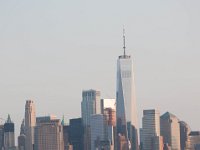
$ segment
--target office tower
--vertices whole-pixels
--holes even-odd
[[[98,91],[91,89],[92,90],[87,90],[82,92],[82,96],[81,109],[82,117],[84,126],[90,125],[90,116],[94,114],[99,114],[101,113],[100,98],[100,91]]]
[[[190,135],[191,130],[189,126],[186,122],[182,121],[179,122],[180,126],[180,140],[181,144],[180,142],[181,146],[181,150],[185,150],[186,149],[189,138],[189,133]]]
[[[4,148],[5,150],[14,149],[15,147],[15,139],[14,128],[14,124],[11,120],[10,116],[9,114],[6,122],[4,125]]]
[[[114,129],[112,125],[108,125],[106,118],[107,117],[103,114],[95,114],[97,115],[92,115],[91,118],[91,150],[103,150],[101,149],[108,150],[114,150]]]
[[[180,132],[179,119],[174,115],[168,112],[167,112],[161,116],[160,119],[161,134],[163,137],[165,145],[166,144],[168,144],[168,146],[170,146],[172,150],[180,150]]]
[[[123,136],[127,139],[127,143],[130,143],[128,147],[132,150],[138,150],[138,137],[137,133],[138,128],[137,117],[136,102],[135,93],[134,78],[133,65],[132,61],[131,56],[126,55],[125,46],[125,35],[123,35],[124,43],[124,54],[120,56],[119,57],[117,61],[117,83],[116,102],[116,106],[117,126],[117,134]]]
[[[0,125],[0,150],[2,150],[4,142],[4,125]]]
[[[143,146],[143,150],[153,150],[151,149],[157,150],[161,150],[163,149],[162,145],[163,146],[160,135],[160,112],[158,110],[152,109],[150,110],[145,110],[143,111],[142,126],[142,140],[144,141],[141,141]]]
[[[107,119],[105,120],[107,120],[109,125],[111,125],[115,127],[116,125],[116,100],[114,99],[101,99],[101,114],[104,114],[105,115]]]
[[[25,150],[25,138],[26,140],[25,131],[25,124],[23,119],[20,130],[20,135],[18,137],[18,150]]]
[[[71,146],[72,144],[73,150],[83,150],[84,148],[84,143],[83,143],[84,141],[83,140],[84,136],[82,118],[78,118],[74,119],[70,119],[69,132],[69,141]]]
[[[101,99],[101,113],[105,115],[106,116],[107,124],[112,126],[115,127],[116,125],[116,100],[114,99]]]
[[[105,118],[103,114],[95,114],[97,115],[92,115],[91,118],[91,150],[94,150],[99,148],[101,141],[105,141]]]
[[[187,146],[186,150],[200,150],[198,149],[200,146],[200,131],[191,131],[188,137],[188,141],[186,145],[187,145]]]
[[[57,120],[55,116],[46,116],[42,117],[37,117],[36,119],[35,136],[35,150],[64,150],[63,132],[63,129],[60,121],[58,118]]]
[[[90,123],[90,119],[91,115],[96,114],[100,114],[101,112],[100,95],[100,91],[97,91],[92,89],[90,90],[86,90],[82,92],[82,96],[81,109],[81,113],[83,122],[84,130],[84,150],[90,150],[91,148],[91,143]]]
[[[34,146],[34,128],[36,123],[35,108],[34,102],[31,100],[27,100],[25,106],[25,137],[26,135],[25,144],[25,149],[28,150],[33,150]]]
[[[69,139],[69,125],[66,125],[62,124],[63,126],[63,134],[64,146],[64,150],[68,150],[69,144],[70,146]]]
[[[106,147],[106,145],[110,145],[107,148],[114,149],[116,138],[115,140],[116,132],[116,100],[114,99],[101,99],[101,113],[104,115],[105,119],[105,130],[106,136],[105,138],[106,140],[107,141],[102,143],[102,147]]]
[[[110,108],[106,108],[105,110],[104,108],[104,113],[102,114],[104,114],[106,118],[107,124],[108,125],[115,127],[116,125],[116,111],[114,109]]]

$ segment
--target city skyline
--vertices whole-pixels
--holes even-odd
[[[185,1],[167,2],[156,2],[158,1],[146,2],[150,5],[149,9],[140,2],[117,3],[113,9],[113,13],[109,13],[109,9],[112,5],[109,1],[105,11],[106,12],[101,14],[99,9],[95,10],[98,4],[90,3],[91,8],[87,11],[87,6],[81,9],[81,6],[77,6],[80,12],[73,15],[77,18],[83,11],[83,18],[90,23],[84,23],[80,28],[78,19],[69,25],[64,21],[68,15],[64,3],[63,7],[59,4],[55,5],[61,8],[59,12],[54,6],[54,2],[47,3],[48,7],[42,8],[47,5],[41,2],[39,6],[39,13],[35,13],[37,2],[27,2],[23,1],[12,4],[8,2],[0,2],[0,7],[2,24],[0,26],[0,66],[2,69],[0,90],[2,91],[0,98],[2,103],[0,107],[2,118],[6,119],[8,113],[11,114],[13,122],[16,122],[16,129],[19,129],[24,113],[24,102],[28,99],[33,99],[36,104],[36,115],[45,115],[46,113],[55,114],[60,117],[64,114],[68,119],[81,116],[80,110],[81,94],[81,90],[94,88],[102,92],[102,98],[115,98],[116,57],[122,53],[122,44],[121,33],[122,25],[125,24],[127,35],[127,50],[134,59],[135,63],[136,81],[136,89],[139,118],[141,118],[143,109],[158,108],[162,113],[168,111],[173,113],[183,120],[190,124],[192,130],[199,130],[200,122],[193,117],[198,112],[199,104],[198,100],[200,97],[198,90],[200,85],[198,65],[200,64],[199,59],[199,45],[198,41],[199,29],[199,20],[194,16],[198,16],[199,12],[197,8],[199,1],[194,1],[189,3]],[[95,16],[99,17],[100,21],[89,22]],[[115,13],[119,15],[119,18],[113,18],[113,21],[109,21]],[[121,4],[126,6],[120,17],[121,9]],[[69,5],[75,7],[77,3],[74,2]],[[160,15],[154,12],[153,7],[156,11],[160,11]],[[140,6],[141,10],[137,10],[136,6]],[[103,3],[97,3],[103,8]],[[69,12],[74,13],[74,10],[69,9]],[[44,107],[47,102],[50,107]],[[50,12],[51,8],[56,12]],[[94,10],[94,16],[90,14]],[[68,106],[69,102],[73,109]],[[63,11],[66,15],[61,15]],[[23,14],[24,10],[28,13]],[[43,17],[39,17],[41,13]],[[190,110],[187,112],[183,110]]]

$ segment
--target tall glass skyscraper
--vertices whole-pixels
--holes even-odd
[[[91,139],[91,133],[90,129],[91,121],[90,123],[91,117],[91,115],[98,114],[102,113],[101,112],[100,94],[100,91],[97,91],[92,89],[90,90],[86,90],[82,92],[81,112],[81,113],[84,129],[84,150],[91,150]]]
[[[142,127],[142,135],[140,135],[140,136],[142,140],[140,141],[142,144],[142,149],[145,150],[163,150],[163,140],[161,136],[160,135],[160,113],[159,111],[154,109],[149,109],[151,110],[143,110]]]
[[[124,43],[124,54],[120,56],[119,57],[117,61],[117,90],[116,95],[117,103],[116,107],[117,125],[117,132],[118,136],[124,136],[127,140],[126,144],[128,145],[123,147],[130,147],[127,149],[136,150],[138,149],[138,137],[137,132],[138,128],[137,117],[136,102],[135,95],[134,78],[133,65],[132,61],[131,56],[126,55],[125,50],[125,35],[123,35]],[[118,149],[120,149],[119,146]]]

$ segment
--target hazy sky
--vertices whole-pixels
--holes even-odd
[[[127,42],[127,53],[131,55],[134,60],[138,110],[140,123],[143,109],[158,108],[162,113],[169,111],[174,114],[180,119],[189,123],[193,130],[200,130],[200,124],[199,117],[200,109],[200,32],[200,0],[129,0],[125,1],[111,0],[33,0],[0,0],[0,102],[0,117],[5,118],[9,112],[13,121],[17,123],[17,130],[24,116],[24,110],[25,100],[30,99],[35,100],[37,115],[43,115],[54,114],[61,118],[63,114],[68,118],[79,117],[81,109],[81,94],[83,89],[96,89],[100,90],[102,94],[102,98],[115,98],[116,72],[116,61],[118,56],[122,54],[122,31],[123,25],[125,25]]]

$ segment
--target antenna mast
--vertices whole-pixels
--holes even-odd
[[[125,50],[126,50],[125,41],[125,29],[123,27],[123,45],[124,53],[124,57],[126,55]]]

